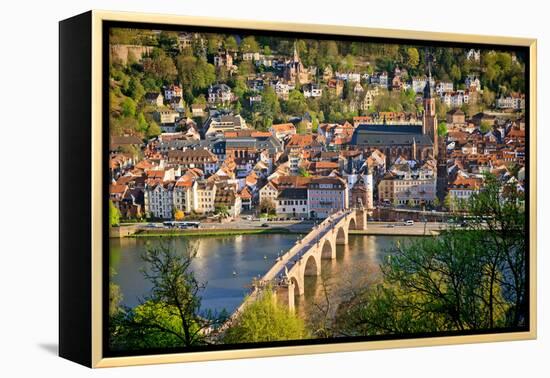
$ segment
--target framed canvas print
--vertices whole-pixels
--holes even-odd
[[[512,340],[536,338],[536,41],[529,39],[390,30],[324,25],[272,23],[191,17],[92,11],[60,22],[60,356],[88,366],[97,367]]]

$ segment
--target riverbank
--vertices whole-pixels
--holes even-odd
[[[438,235],[447,228],[447,224],[443,223],[430,222],[426,223],[417,222],[412,225],[408,225],[406,226],[400,223],[370,222],[367,227],[367,230],[349,230],[349,235],[364,235],[387,236],[429,236]]]
[[[179,229],[157,228],[147,228],[132,226],[121,227],[116,233],[111,232],[111,237],[128,237],[132,238],[149,237],[204,236],[227,236],[263,234],[306,234],[311,230],[312,224],[297,223],[287,224],[270,224],[265,228],[250,224],[245,224],[233,224],[229,225],[215,224],[203,226],[198,229]],[[421,222],[417,222],[413,225],[405,226],[399,222],[369,222],[366,230],[348,230],[351,235],[405,236],[421,236],[438,235],[448,227],[447,223],[431,222],[425,223]]]
[[[251,229],[185,229],[181,230],[167,229],[162,229],[140,230],[134,234],[126,237],[134,238],[153,237],[163,237],[194,236],[198,237],[213,236],[229,236],[267,234],[290,234],[294,232],[286,228],[279,228]]]

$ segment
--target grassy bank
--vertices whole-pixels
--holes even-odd
[[[267,234],[287,234],[292,232],[285,228],[266,228],[264,229],[222,229],[218,230],[212,229],[184,230],[144,230],[127,237],[132,237],[136,238],[143,237],[164,237],[187,236],[198,236],[202,237],[207,236],[227,236],[244,235]]]

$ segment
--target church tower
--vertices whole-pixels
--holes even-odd
[[[293,62],[299,62],[300,60],[298,52],[297,45],[296,41],[295,40],[294,45],[293,58]]]
[[[428,62],[428,76],[426,84],[424,89],[423,96],[423,100],[424,110],[423,117],[422,130],[423,134],[428,135],[433,142],[434,158],[437,158],[438,152],[438,124],[435,106],[435,100],[432,85],[431,66],[431,62]]]

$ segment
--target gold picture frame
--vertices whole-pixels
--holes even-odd
[[[78,241],[69,240],[60,244],[60,302],[60,335],[60,355],[93,368],[151,364],[292,355],[412,347],[535,339],[537,335],[537,287],[536,242],[537,177],[536,162],[537,88],[537,43],[536,39],[385,29],[332,25],[283,23],[139,13],[115,12],[95,10],[60,23],[60,74],[65,77],[66,71],[72,69],[64,59],[70,59],[79,53],[77,41],[66,35],[82,31],[89,37],[89,43],[79,48],[89,50],[89,88],[89,102],[79,105],[89,112],[81,118],[90,122],[88,131],[82,137],[89,145],[89,161],[91,165],[87,173],[90,197],[86,204],[90,218],[89,223],[79,226],[63,220],[59,239],[69,238],[68,232],[85,233],[89,242],[79,247],[86,250],[85,259],[78,261],[68,255],[75,252]],[[105,211],[103,205],[103,175],[102,157],[104,153],[103,120],[102,105],[105,101],[103,83],[104,33],[104,23],[110,21],[136,23],[148,23],[167,26],[174,25],[203,26],[220,28],[305,33],[344,36],[385,38],[413,40],[428,42],[450,42],[524,47],[529,49],[528,79],[529,83],[528,103],[529,179],[529,332],[520,332],[353,342],[246,349],[218,350],[212,351],[115,357],[103,357],[103,329],[105,325],[103,315],[104,265],[104,233]],[[66,328],[70,318],[74,319],[77,315],[68,308],[75,301],[71,298],[77,295],[70,286],[81,291],[85,311],[90,310],[90,316]],[[73,100],[62,94],[60,98],[61,130],[61,160],[66,159],[71,150],[64,151],[63,143],[68,136],[64,137],[65,130],[63,113]],[[68,270],[84,273],[84,279],[89,281],[89,285],[82,287]],[[89,344],[80,352],[71,352],[78,344],[78,338]],[[70,78],[61,78],[60,93],[65,89],[63,79],[69,85]],[[85,336],[68,334],[80,329]],[[62,160],[61,186],[65,185]],[[68,206],[61,200],[60,207]]]

